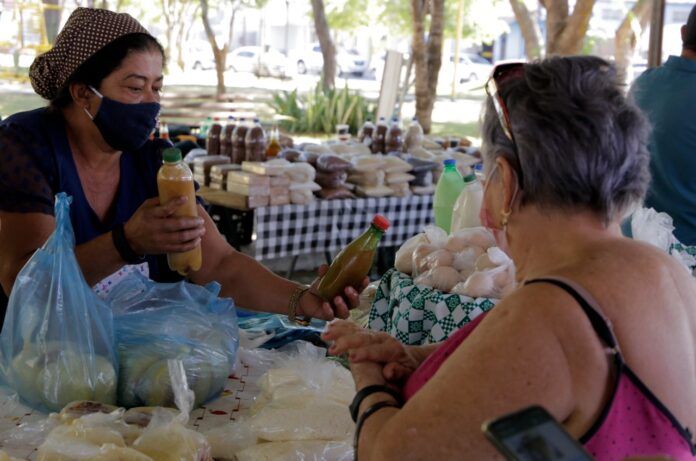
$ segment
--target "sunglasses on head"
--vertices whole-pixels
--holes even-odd
[[[520,187],[523,188],[523,181],[520,158],[514,137],[508,109],[498,89],[507,81],[523,77],[524,71],[524,63],[518,62],[501,64],[495,66],[490,77],[487,82],[485,87],[487,95],[491,98],[498,117],[499,122],[507,138],[511,141],[513,148],[519,167],[518,176]]]

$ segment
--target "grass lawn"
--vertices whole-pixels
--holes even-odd
[[[29,110],[44,106],[48,103],[43,98],[33,93],[18,90],[0,82],[0,115],[4,118],[14,113]],[[479,129],[477,120],[463,123],[455,122],[434,122],[432,125],[432,134],[441,135],[459,135],[477,138],[480,136]],[[175,93],[202,94],[214,94],[214,88],[203,86],[177,86],[174,85],[166,87],[165,91]],[[248,95],[251,93],[258,97],[258,102],[263,104],[263,90],[249,92],[247,91],[241,93]],[[472,99],[476,99],[480,95],[474,94]],[[231,87],[229,92],[236,92]],[[331,137],[329,134],[324,136]],[[296,136],[301,138],[301,135]]]
[[[438,123],[433,122],[431,126],[431,133],[435,135],[456,135],[465,136],[469,138],[480,138],[480,133],[479,126],[477,121],[473,121],[475,122],[463,123],[452,122]]]
[[[0,115],[4,118],[15,113],[32,109],[47,105],[47,101],[35,94],[22,92],[3,92],[0,84]]]

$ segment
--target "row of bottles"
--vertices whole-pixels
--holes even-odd
[[[281,151],[279,130],[275,125],[268,137],[258,118],[254,118],[251,124],[246,118],[242,117],[238,120],[233,116],[229,116],[227,122],[223,127],[218,118],[211,120],[210,116],[201,126],[200,135],[206,138],[206,149],[209,155],[221,155],[230,157],[232,163],[240,164],[244,161],[255,161],[259,162],[276,156]]]
[[[413,148],[421,146],[423,139],[423,131],[416,117],[413,118],[405,134],[403,128],[398,118],[393,117],[389,126],[384,117],[381,116],[376,126],[372,123],[371,118],[367,120],[358,133],[358,141],[371,148],[372,153],[407,152]]]
[[[475,173],[471,172],[463,177],[459,172],[456,166],[456,161],[452,159],[444,160],[444,169],[437,184],[433,204],[435,215],[435,224],[439,227],[450,233],[466,228],[481,226],[479,215],[483,196],[482,186]]]

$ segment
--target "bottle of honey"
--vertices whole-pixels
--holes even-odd
[[[160,203],[165,204],[171,200],[183,196],[187,196],[189,200],[175,211],[174,216],[178,217],[187,216],[198,216],[192,172],[182,160],[182,155],[180,150],[176,148],[168,148],[163,151],[163,164],[158,171],[157,180]],[[167,258],[170,269],[176,271],[182,275],[186,275],[190,272],[199,270],[202,263],[202,254],[200,245],[195,248],[185,252],[168,254]]]
[[[270,139],[266,151],[266,158],[275,158],[281,150],[280,137],[278,128],[275,124],[271,130]]]
[[[360,288],[362,282],[369,273],[381,238],[390,225],[389,221],[381,215],[375,215],[369,228],[360,236],[343,248],[332,262],[327,272],[318,283],[317,290],[318,294],[327,301],[331,301],[344,292],[345,287],[351,286],[356,289]]]

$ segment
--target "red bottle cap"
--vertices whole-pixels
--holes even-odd
[[[384,232],[385,231],[390,227],[390,223],[388,219],[383,216],[379,215],[375,215],[375,216],[372,221],[372,224],[379,229]]]

